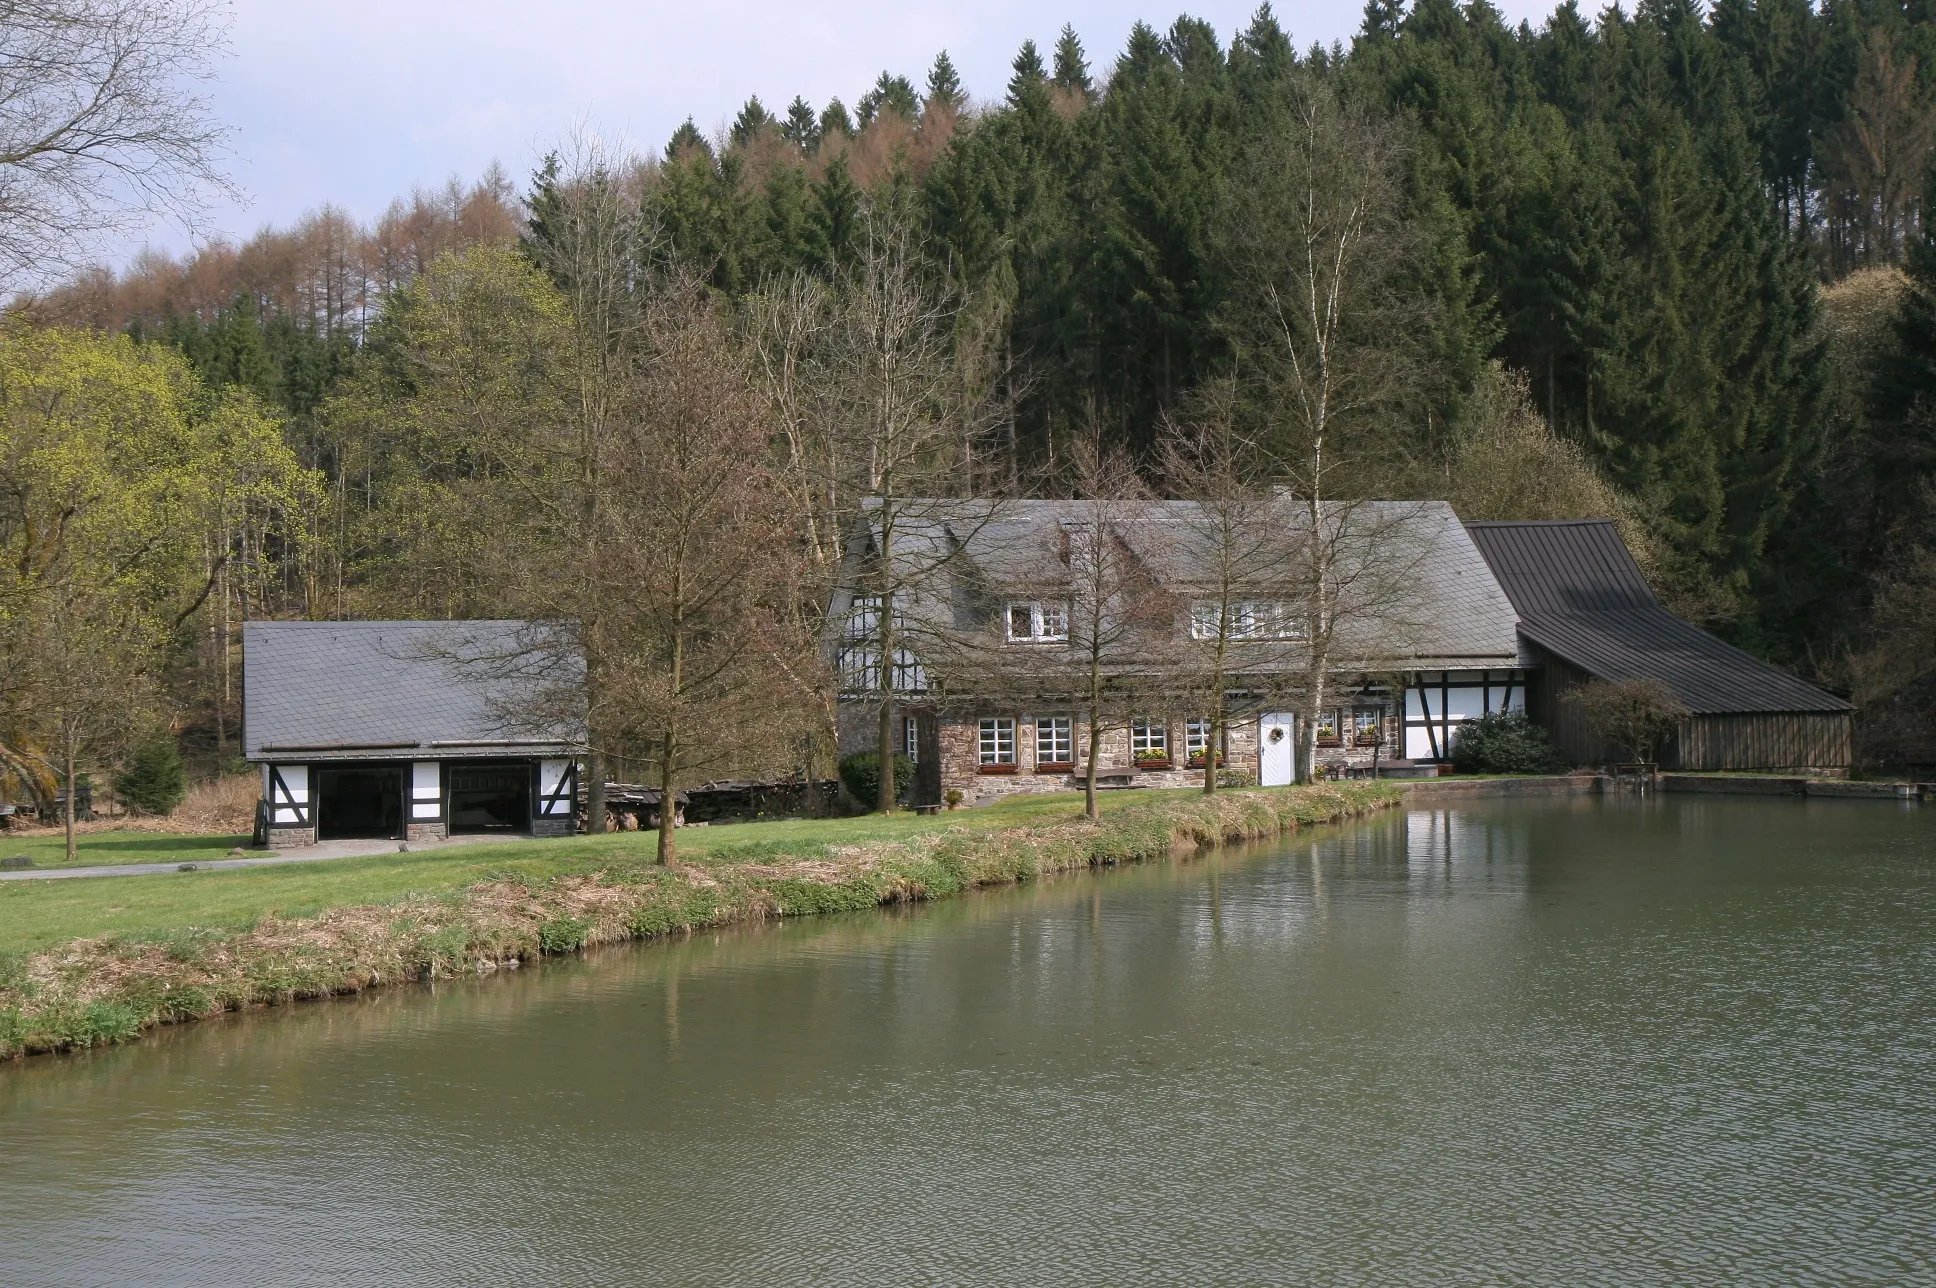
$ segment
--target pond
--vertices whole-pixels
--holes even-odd
[[[1884,803],[1672,796],[1648,801],[1497,802],[1394,814],[1272,846],[1047,883],[910,910],[815,920],[610,951],[502,977],[190,1025],[129,1048],[0,1066],[0,1281],[21,1285],[633,1283],[775,1284],[1273,1283],[1642,1285],[1936,1282],[1936,812]]]

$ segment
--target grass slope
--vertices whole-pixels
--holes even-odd
[[[1215,845],[1351,818],[1397,803],[1399,789],[1373,783],[1226,792],[1212,799],[1187,791],[1114,794],[1100,823],[1087,822],[1074,796],[1039,797],[940,816],[788,821],[683,831],[681,864],[668,870],[651,863],[654,835],[639,833],[240,870],[0,884],[0,1057],[128,1040],[145,1028],[239,1008],[466,972],[486,973],[546,954],[744,920],[858,909],[936,897],[1077,868],[1158,858],[1179,845]]]

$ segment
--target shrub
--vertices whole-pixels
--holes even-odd
[[[182,803],[187,791],[186,774],[177,745],[172,737],[159,737],[144,744],[137,750],[129,763],[115,778],[114,786],[117,796],[125,803],[152,815],[165,815]]]
[[[539,928],[538,934],[542,951],[547,954],[560,954],[576,952],[585,946],[591,924],[588,920],[570,916],[559,916],[543,923]]]
[[[850,754],[839,762],[840,777],[847,789],[862,806],[871,809],[876,805],[880,781],[878,757],[876,751],[866,750]],[[893,758],[896,799],[905,802],[911,790],[915,768],[913,760],[903,752],[895,752]]]
[[[1466,773],[1512,773],[1535,774],[1563,773],[1571,766],[1543,729],[1529,721],[1523,712],[1507,711],[1487,714],[1460,727],[1452,748],[1452,762],[1458,771]]]
[[[1634,762],[1654,762],[1658,746],[1673,738],[1689,712],[1670,687],[1658,679],[1649,677],[1609,682],[1596,680],[1568,691],[1565,700],[1574,704],[1594,731],[1626,752]]]

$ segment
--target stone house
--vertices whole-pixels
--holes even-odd
[[[547,837],[575,832],[579,761],[587,738],[582,718],[533,720],[552,688],[571,690],[576,658],[533,646],[544,628],[520,621],[345,622],[264,621],[244,625],[244,753],[263,776],[257,841],[278,847],[351,837],[427,841],[463,833],[502,832]]]
[[[1199,784],[1213,741],[1226,782],[1275,786],[1293,781],[1312,661],[1296,552],[1309,541],[1299,509],[1287,499],[1253,519],[1259,537],[1236,585],[1217,581],[1208,515],[1193,502],[1154,501],[1114,507],[1101,534],[1086,503],[1048,500],[910,503],[895,517],[889,538],[878,505],[869,505],[848,536],[827,646],[842,683],[838,723],[841,754],[877,748],[883,701],[890,701],[890,742],[915,760],[914,803],[984,802],[1011,794],[1080,788],[1088,761],[1087,685],[1093,649],[1080,624],[1104,620],[1087,610],[1074,573],[1084,541],[1109,540],[1137,601],[1135,629],[1124,629],[1108,662],[1110,715],[1099,743],[1098,775],[1105,786],[1178,787]],[[1337,552],[1326,696],[1315,727],[1316,761],[1323,772],[1438,772],[1462,723],[1490,711],[1525,708],[1526,678],[1513,609],[1451,508],[1441,502],[1378,502],[1352,508],[1328,536]],[[1204,642],[1220,636],[1228,644],[1225,726],[1213,735],[1204,678]],[[893,665],[880,668],[884,599],[892,598]]]

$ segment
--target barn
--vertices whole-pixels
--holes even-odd
[[[578,766],[586,740],[583,720],[540,717],[580,665],[574,654],[549,647],[544,626],[518,621],[344,622],[251,622],[244,627],[244,752],[261,770],[257,840],[278,847],[355,837],[426,841],[470,832],[562,836],[575,831]]]
[[[1601,520],[1468,523],[1467,530],[1517,613],[1519,635],[1530,665],[1526,708],[1576,763],[1604,763],[1620,756],[1592,733],[1564,698],[1566,691],[1590,680],[1658,679],[1670,687],[1691,713],[1660,758],[1664,768],[1714,770],[1846,773],[1852,761],[1852,707],[1848,702],[1756,658],[1670,613],[1655,597],[1612,522]]]

